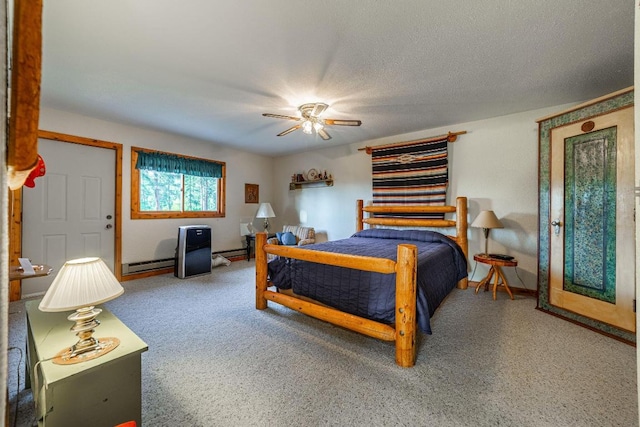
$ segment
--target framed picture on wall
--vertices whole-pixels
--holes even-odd
[[[255,204],[259,203],[259,185],[257,184],[251,184],[245,183],[245,203],[255,203]]]

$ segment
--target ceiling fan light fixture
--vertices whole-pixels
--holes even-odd
[[[303,132],[306,134],[312,134],[313,127],[313,123],[310,121],[309,120],[305,120],[302,125]]]
[[[302,129],[305,134],[312,135],[314,132],[324,140],[331,140],[331,135],[325,130],[327,126],[331,126],[335,125],[342,126],[359,126],[363,123],[359,120],[350,120],[326,118],[318,117],[327,110],[330,105],[323,103],[308,103],[299,107],[300,116],[294,116],[276,114],[263,113],[262,116],[280,119],[292,120],[298,122],[298,124],[278,134],[277,136],[284,136],[298,129]]]

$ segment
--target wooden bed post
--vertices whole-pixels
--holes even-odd
[[[267,308],[267,300],[264,295],[264,294],[267,289],[267,274],[268,270],[266,257],[268,256],[264,250],[264,246],[266,243],[267,237],[267,233],[263,232],[260,232],[255,234],[255,255],[256,277],[256,309],[262,310]]]
[[[468,222],[468,212],[467,197],[458,197],[456,200],[456,232],[457,242],[463,251],[466,259],[469,260],[468,253],[468,238],[467,234]],[[468,285],[468,277],[465,277],[458,282],[457,287],[460,289],[467,289]]]
[[[363,201],[362,199],[358,199],[356,205],[356,232],[364,230],[363,229]]]
[[[396,311],[395,315],[396,347],[396,363],[402,367],[409,367],[414,366],[416,353],[415,341],[416,329],[416,302],[417,258],[417,248],[415,245],[403,244],[399,244],[397,252],[396,277]]]
[[[458,241],[459,246],[461,246],[466,257],[468,258],[468,238],[467,234],[468,224],[468,216],[467,197],[458,197],[456,200],[456,234]]]

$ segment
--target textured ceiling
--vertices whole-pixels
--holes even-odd
[[[56,0],[44,2],[43,31],[43,70],[41,100],[43,106],[187,136],[258,153],[273,155],[364,141],[544,107],[591,99],[633,84],[634,2],[627,0],[477,0],[358,1],[228,0],[116,0],[110,1]],[[362,120],[362,127],[329,127],[330,141],[298,131],[282,137],[275,136],[295,123],[261,116],[261,112],[295,115],[300,104],[319,101],[331,105],[324,117]]]

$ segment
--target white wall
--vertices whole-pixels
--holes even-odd
[[[244,183],[259,183],[260,199],[266,200],[272,197],[272,158],[218,146],[211,143],[160,132],[105,121],[51,109],[43,108],[40,113],[40,129],[123,144],[122,254],[123,263],[174,257],[177,234],[177,226],[182,225],[204,224],[212,227],[212,245],[214,251],[241,247],[240,224],[241,220],[251,220],[257,210],[258,204],[244,204]],[[226,186],[226,217],[206,219],[143,219],[131,220],[130,215],[130,146],[147,148],[222,161],[226,162],[227,181]]]
[[[331,147],[331,140],[325,149],[275,158],[252,154],[219,146],[206,142],[90,118],[44,108],[41,113],[41,129],[116,142],[123,144],[123,263],[173,257],[178,225],[203,223],[213,227],[214,251],[240,247],[239,223],[254,217],[257,205],[244,203],[244,183],[260,184],[260,201],[271,201],[277,217],[271,221],[273,231],[285,224],[305,224],[315,227],[319,241],[340,239],[350,236],[355,230],[355,199],[371,200],[371,157],[357,148],[411,140],[463,130],[468,131],[449,146],[450,167],[449,204],[460,194],[469,198],[469,222],[482,210],[493,209],[506,228],[491,231],[489,251],[511,254],[518,259],[519,269],[504,269],[512,286],[535,289],[537,284],[538,144],[536,119],[569,108],[570,104],[461,124],[345,146]],[[130,149],[131,145],[225,161],[227,165],[227,218],[200,220],[131,220],[129,215],[130,205]],[[334,176],[334,187],[318,187],[289,191],[289,184],[293,173],[301,173],[312,167]],[[470,254],[484,251],[484,240],[480,229],[469,228]],[[487,273],[487,267],[470,262],[472,280],[479,280]],[[261,229],[261,220],[255,220],[256,228]]]
[[[456,196],[467,196],[469,204],[469,224],[483,210],[493,210],[506,228],[492,230],[489,245],[490,252],[509,254],[516,257],[519,263],[518,269],[504,269],[511,286],[537,289],[537,273],[538,161],[538,136],[536,119],[568,108],[570,104],[402,135],[340,147],[331,147],[331,141],[326,142],[329,148],[277,158],[274,165],[274,209],[277,216],[274,230],[288,223],[294,224],[301,223],[315,227],[320,240],[333,240],[347,237],[355,231],[355,199],[372,200],[371,157],[357,148],[419,139],[459,131],[468,131],[449,145],[450,181],[448,192],[448,204],[454,203]],[[333,187],[311,188],[289,191],[287,187],[293,173],[299,173],[314,167],[332,174],[335,181]],[[484,251],[484,240],[481,229],[469,228],[469,254]],[[476,269],[473,280],[479,280],[489,271],[485,265],[475,264],[471,257],[470,270]]]

